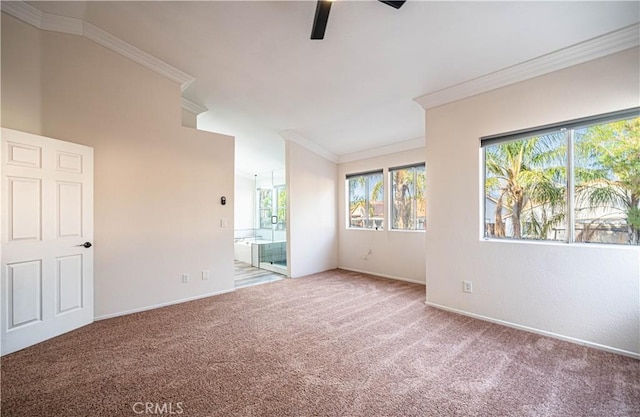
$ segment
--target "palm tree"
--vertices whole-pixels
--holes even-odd
[[[529,237],[546,239],[553,226],[563,221],[566,190],[566,147],[563,134],[559,132],[485,147],[486,163],[486,194],[493,196],[496,202],[494,236],[501,237],[507,236],[504,212],[511,218],[511,237],[516,238]]]
[[[489,235],[499,237],[509,236],[515,238],[529,237],[547,239],[557,224],[566,223],[566,163],[567,159],[566,140],[568,132],[561,131],[528,139],[487,146],[485,150],[486,160],[486,180],[485,185],[487,198],[495,202],[495,222],[493,230],[488,230]],[[574,137],[574,201],[575,209],[573,215],[583,227],[576,237],[577,241],[603,241],[611,239],[600,234],[601,230],[617,232],[621,218],[626,228],[627,244],[640,244],[640,117],[571,130]],[[510,233],[506,230],[507,218],[511,221]]]
[[[373,203],[381,201],[383,192],[383,178],[382,174],[375,173],[355,176],[349,178],[349,203],[350,225],[357,227],[369,227],[370,219],[375,216],[375,206]],[[356,213],[363,213],[362,225],[358,226],[354,225],[351,218]]]
[[[392,172],[393,194],[394,194],[393,199],[394,209],[392,223],[394,228],[403,229],[408,227],[411,215],[411,202],[414,194],[413,185],[413,175],[410,175],[410,171],[406,169],[396,170]]]
[[[361,211],[364,214],[365,202],[365,196],[359,191],[364,191],[365,183],[365,177],[360,175],[360,176],[351,177],[348,181],[349,187],[349,227],[356,226],[353,223],[352,217],[356,212]],[[362,208],[361,210],[358,208]]]
[[[369,211],[370,217],[373,217],[375,213],[375,206],[371,203],[377,202],[381,202],[383,199],[383,192],[384,188],[383,183],[383,178],[381,174],[379,175],[369,177],[370,201],[369,207]],[[372,186],[371,182],[375,181]]]
[[[393,202],[394,208],[392,222],[394,228],[403,229],[410,229],[418,226],[413,223],[414,217],[416,221],[421,204],[424,200],[425,178],[425,171],[423,167],[412,167],[392,171],[393,195]]]
[[[598,211],[608,213],[620,213],[626,222],[628,244],[640,244],[640,117],[588,127],[583,130],[576,142],[576,205],[581,210],[593,213]],[[603,221],[597,217],[592,220],[592,228],[597,226]],[[581,240],[590,240],[587,229]]]

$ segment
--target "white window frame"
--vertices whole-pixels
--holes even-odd
[[[363,177],[368,178],[365,180],[364,187],[365,207],[364,209],[366,216],[363,220],[364,222],[373,220],[375,223],[375,219],[370,219],[368,214],[371,202],[370,200],[369,177],[375,175],[380,175],[382,180],[382,192],[381,190],[383,208],[385,201],[385,187],[386,185],[384,179],[385,177],[383,168],[369,171],[350,174],[346,175],[345,183],[346,197],[346,228],[349,230],[383,230],[385,226],[385,221],[386,213],[383,212],[382,218],[379,225],[375,225],[359,227],[352,226],[351,215],[351,192],[349,183],[352,178]]]
[[[621,247],[630,246],[625,244],[597,242],[576,242],[575,223],[576,223],[575,208],[574,134],[575,129],[640,117],[640,107],[618,111],[584,118],[501,134],[482,137],[480,138],[481,154],[481,206],[482,210],[481,225],[481,236],[483,240],[522,242],[535,242],[577,244],[600,245],[613,245]],[[525,238],[487,236],[487,218],[486,167],[486,147],[493,145],[520,140],[525,140],[537,136],[564,130],[567,149],[566,176],[567,183],[565,228],[566,234],[564,241],[558,240]]]
[[[426,215],[424,222],[424,228],[420,229],[416,228],[411,229],[407,228],[395,228],[393,224],[393,220],[395,209],[395,194],[394,196],[395,186],[393,176],[394,172],[406,169],[417,168],[423,168],[426,176],[426,166],[425,162],[393,167],[388,169],[388,175],[389,191],[386,195],[389,197],[388,212],[389,213],[388,226],[390,231],[399,232],[419,232],[424,233],[426,230]],[[417,196],[413,198],[412,209],[414,219],[414,224],[418,224],[417,210]],[[417,172],[414,170],[414,183],[417,183]]]

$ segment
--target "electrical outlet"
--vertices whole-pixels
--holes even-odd
[[[183,273],[182,276],[182,283],[188,283],[189,281],[189,274],[185,273]]]
[[[207,270],[203,270],[202,273],[202,280],[209,280],[209,271]]]
[[[472,293],[473,289],[472,288],[472,282],[470,281],[463,281],[463,292],[468,293]]]

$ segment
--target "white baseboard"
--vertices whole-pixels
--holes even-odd
[[[337,268],[353,272],[361,273],[380,277],[390,279],[408,282],[416,284],[425,285],[425,282],[414,280],[407,278],[400,277],[373,272],[361,270],[345,267],[340,266]]]
[[[97,321],[117,317],[126,315],[145,311],[168,306],[182,303],[227,293],[234,292],[235,288],[230,289],[218,291],[186,298],[179,299],[166,302],[120,312],[112,313],[95,317],[94,316],[94,321]]]
[[[640,359],[640,353],[632,352],[584,340],[558,334],[526,326],[473,313],[433,303],[426,301],[425,304],[432,307],[470,317],[489,322],[545,336],[597,349],[629,357],[636,359]]]

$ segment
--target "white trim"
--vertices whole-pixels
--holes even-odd
[[[640,23],[638,23],[548,54],[524,62],[468,81],[426,94],[413,100],[425,109],[428,109],[469,97],[532,78],[602,57],[640,45]]]
[[[130,59],[163,76],[180,84],[182,92],[194,81],[194,77],[170,65],[132,45],[101,29],[89,23],[85,22],[83,35],[89,39]]]
[[[361,270],[346,267],[338,266],[338,269],[365,274],[383,278],[395,280],[417,284],[425,286],[425,282],[420,281],[407,278],[399,277],[391,275],[383,274]]]
[[[419,149],[425,147],[425,138],[421,137],[375,148],[363,151],[342,155],[338,157],[338,163],[344,163],[377,157],[409,150]]]
[[[589,347],[608,352],[630,357],[636,359],[640,359],[640,353],[633,352],[604,345],[555,333],[513,323],[473,313],[468,312],[454,308],[447,307],[442,305],[425,301],[426,305],[443,310],[466,316],[485,321],[541,335],[564,341]]]
[[[198,115],[207,111],[208,111],[208,108],[195,103],[183,97],[181,97],[181,103],[182,109],[183,109],[197,116]]]
[[[43,13],[37,9],[21,1],[1,1],[0,6],[2,11],[35,27],[41,28],[42,24],[42,19]]]
[[[40,25],[38,27],[43,30],[53,31],[58,32],[77,35],[83,35],[84,28],[84,24],[83,20],[74,18],[50,14],[42,13]]]
[[[155,309],[168,306],[196,300],[209,297],[223,294],[233,292],[236,290],[234,289],[229,289],[227,290],[223,290],[196,296],[179,299],[166,302],[143,307],[124,311],[120,312],[112,313],[100,316],[94,317],[95,321],[103,320],[107,319],[131,314]]]
[[[3,1],[0,8],[8,14],[42,30],[73,34],[83,36],[121,55],[126,57],[143,66],[181,85],[182,92],[194,81],[194,77],[103,30],[83,20],[46,13],[44,13],[22,1]]]
[[[294,130],[288,129],[290,130],[284,130],[279,132],[280,136],[286,141],[293,142],[301,146],[334,163],[338,163],[338,156],[328,151],[316,143],[311,141],[303,136],[299,133]]]
[[[331,267],[329,268],[314,272],[311,272],[304,275],[292,276],[288,275],[287,274],[286,279],[302,279],[314,276],[315,275],[334,270],[338,269],[340,268]],[[288,263],[288,270],[290,269],[290,265]],[[289,246],[290,245],[286,245],[288,250]]]

